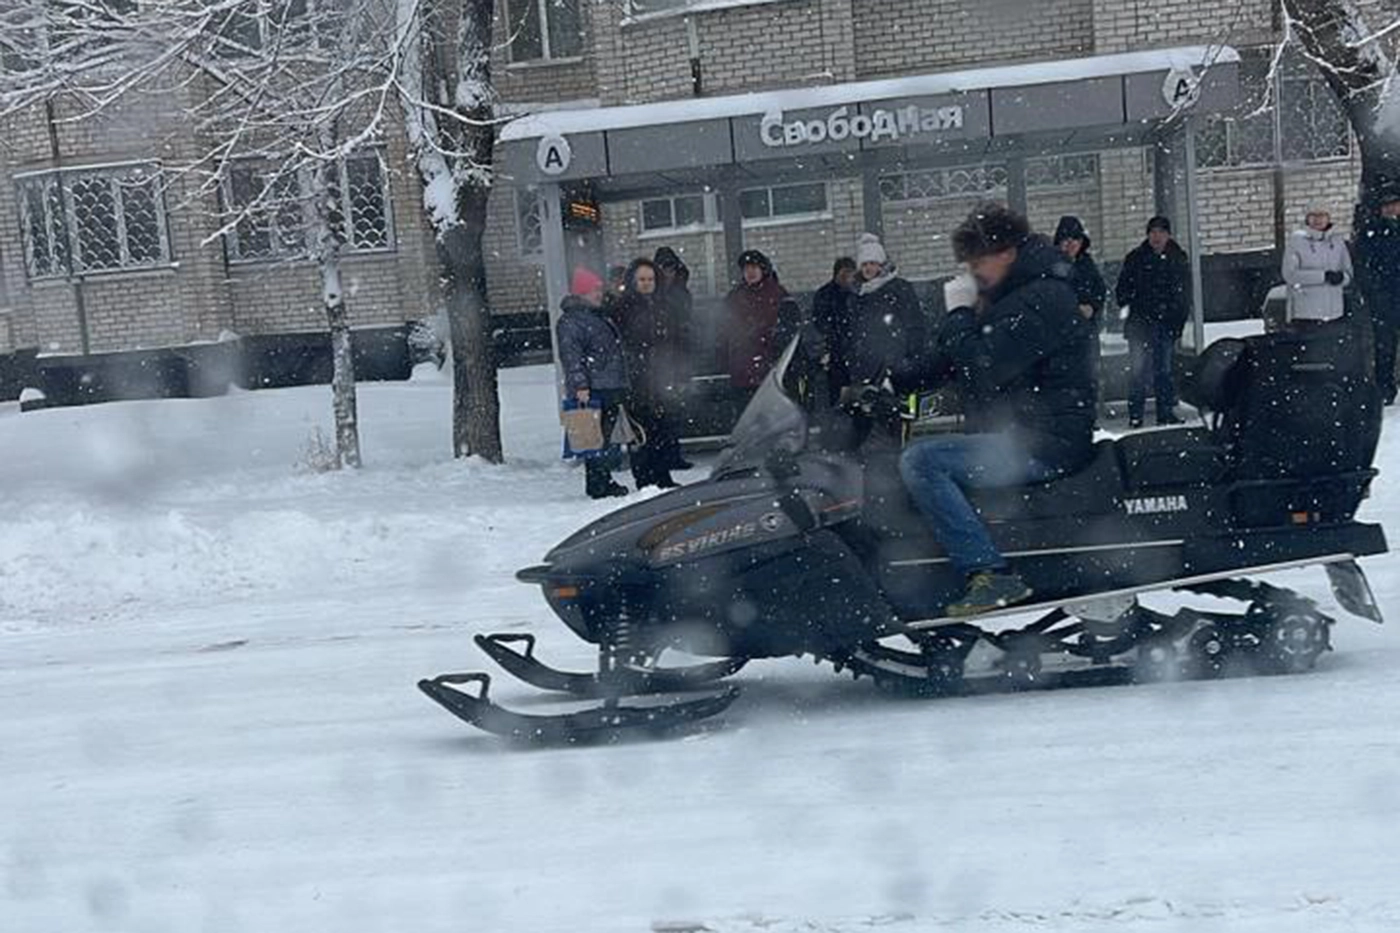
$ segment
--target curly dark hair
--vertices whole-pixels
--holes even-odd
[[[953,233],[952,242],[955,258],[960,262],[966,262],[1021,246],[1031,233],[1027,219],[1002,205],[989,202],[977,208]]]

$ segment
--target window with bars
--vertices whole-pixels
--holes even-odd
[[[278,174],[262,159],[250,159],[234,165],[224,185],[225,199],[229,211],[238,216],[226,239],[230,260],[246,262],[302,258],[308,254],[310,232],[315,226],[309,194],[314,188],[308,172]],[[370,150],[347,157],[340,162],[331,189],[332,208],[329,220],[336,239],[347,251],[385,251],[395,247],[385,166],[380,151]]]
[[[31,279],[82,273],[143,269],[168,264],[171,258],[159,166],[150,162],[97,168],[76,168],[20,176],[17,181],[26,264]]]
[[[977,165],[928,169],[881,176],[879,183],[882,200],[889,203],[922,202],[944,199],[987,198],[1005,197],[1009,181],[1009,168],[1003,163],[985,163]],[[1097,154],[1091,153],[1029,158],[1025,164],[1026,187],[1030,189],[1095,187],[1098,183],[1099,167]]]
[[[879,184],[882,200],[890,203],[919,202],[951,198],[988,197],[1004,194],[1008,180],[1008,170],[1004,164],[983,164],[981,165],[929,169],[880,176]]]
[[[1232,115],[1211,115],[1203,120],[1196,131],[1197,163],[1204,168],[1266,167],[1286,163],[1348,158],[1352,151],[1352,136],[1347,115],[1315,68],[1298,53],[1285,54],[1271,81],[1272,49],[1249,51],[1242,58],[1241,83],[1245,99]]]
[[[582,54],[582,27],[580,13],[580,0],[508,0],[506,5],[510,30],[509,45],[511,62],[522,62],[576,58]]]

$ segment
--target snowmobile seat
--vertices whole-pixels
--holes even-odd
[[[1123,487],[1123,479],[1117,452],[1113,441],[1101,441],[1095,445],[1093,458],[1087,466],[1077,472],[1041,483],[997,489],[973,491],[969,497],[987,521],[1041,519],[1079,515],[1104,511],[1104,504],[1117,498]]]
[[[1119,439],[1115,445],[1120,461],[1126,490],[1139,492],[1167,487],[1206,487],[1221,481],[1228,470],[1227,453],[1207,428],[1171,428],[1129,434]]]

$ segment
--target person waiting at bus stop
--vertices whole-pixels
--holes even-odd
[[[1143,426],[1148,389],[1153,387],[1158,425],[1172,425],[1182,423],[1175,413],[1176,395],[1173,373],[1174,352],[1189,316],[1189,258],[1172,237],[1171,224],[1165,216],[1155,216],[1148,222],[1146,239],[1125,258],[1117,283],[1116,294],[1118,305],[1128,311],[1124,334],[1128,342],[1131,367],[1129,402],[1130,428]]]

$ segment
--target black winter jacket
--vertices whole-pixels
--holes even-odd
[[[1144,241],[1126,257],[1118,279],[1116,297],[1118,306],[1129,306],[1129,315],[1125,327],[1125,335],[1130,339],[1145,339],[1157,323],[1166,324],[1177,336],[1181,333],[1189,317],[1189,293],[1190,265],[1188,256],[1175,241],[1170,241],[1162,253],[1155,253],[1149,242]]]
[[[1024,243],[1006,280],[988,296],[981,312],[965,308],[951,311],[938,332],[935,355],[924,375],[950,374],[963,388],[967,430],[971,433],[1011,432],[1039,462],[1056,471],[1073,472],[1091,460],[1095,419],[1095,390],[1088,349],[1093,325],[1079,313],[1068,262],[1044,239],[1034,235]]]
[[[1356,249],[1359,284],[1369,313],[1374,319],[1400,326],[1400,221],[1375,216],[1363,229],[1357,239]]]
[[[1071,273],[1070,282],[1076,293],[1077,303],[1082,306],[1089,306],[1093,311],[1092,320],[1095,330],[1099,329],[1107,297],[1107,286],[1095,261],[1087,250],[1081,252],[1077,259],[1069,262]]]
[[[561,304],[562,314],[557,324],[559,355],[565,378],[565,387],[569,396],[584,388],[594,391],[625,390],[629,385],[620,331],[602,309],[592,307],[578,297],[568,295]]]
[[[877,384],[889,376],[903,370],[924,352],[927,342],[927,327],[924,315],[913,288],[907,281],[894,275],[892,269],[878,279],[858,284],[854,298],[849,347],[845,351],[845,360],[851,382]]]

